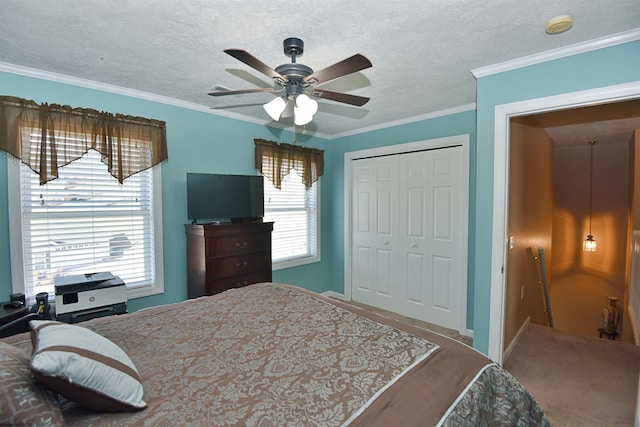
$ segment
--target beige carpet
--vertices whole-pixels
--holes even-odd
[[[514,375],[534,396],[555,427],[588,426],[633,426],[636,407],[638,380],[640,369],[640,347],[629,344],[562,332],[539,325],[529,324],[523,332],[512,352],[504,363],[504,367]]]

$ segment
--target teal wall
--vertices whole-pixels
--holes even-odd
[[[480,78],[477,85],[477,110],[464,112],[340,138],[332,141],[310,137],[303,144],[325,150],[325,175],[322,179],[321,194],[322,211],[321,262],[314,264],[274,272],[274,281],[299,285],[317,292],[331,290],[342,293],[344,289],[344,152],[463,134],[470,134],[470,171],[468,287],[468,327],[474,331],[474,346],[484,353],[488,351],[493,203],[493,173],[494,109],[497,105],[640,80],[640,42],[633,42]],[[186,219],[185,175],[187,171],[230,173],[253,173],[253,137],[288,142],[294,138],[291,133],[191,110],[114,94],[0,72],[0,94],[17,96],[41,102],[55,103],[142,116],[166,121],[170,160],[162,164],[163,182],[163,210],[165,294],[133,300],[129,304],[133,311],[143,307],[180,301],[186,298],[186,264],[183,225]],[[9,228],[7,207],[7,175],[6,154],[0,152],[0,253],[9,254]],[[0,299],[11,292],[10,260],[8,256],[0,256]]]
[[[186,175],[187,171],[245,174],[255,174],[253,138],[261,138],[283,142],[292,142],[293,133],[213,115],[208,113],[110,93],[7,73],[0,73],[0,94],[31,99],[39,103],[55,103],[152,118],[166,121],[169,159],[162,164],[162,201],[164,256],[165,294],[130,300],[129,305],[131,311],[150,306],[181,301],[187,298],[185,239],[183,224],[187,222],[186,203]],[[6,300],[11,292],[11,272],[9,254],[9,231],[7,189],[7,154],[0,151],[0,253],[6,255],[0,257],[0,300]],[[274,272],[274,280],[299,285],[314,291],[326,291],[330,288],[331,272],[330,260],[323,259],[320,263]],[[326,176],[323,180],[322,190],[323,210],[330,213],[331,207],[331,176]],[[322,212],[321,216],[323,234],[321,242],[330,242],[330,214]],[[306,137],[303,145],[323,149],[327,149],[328,141],[318,138]],[[298,140],[302,142],[304,136],[298,135]]]
[[[623,44],[480,78],[477,83],[477,146],[475,224],[475,240],[473,249],[475,274],[471,279],[474,283],[474,347],[483,352],[488,353],[491,275],[492,223],[493,219],[493,162],[495,107],[499,105],[626,83],[640,80],[640,41]]]
[[[334,219],[332,240],[333,290],[341,294],[344,290],[344,156],[346,152],[438,138],[463,134],[470,134],[469,160],[470,170],[469,195],[469,243],[468,266],[467,315],[467,328],[472,330],[474,289],[473,276],[474,245],[475,225],[474,215],[475,207],[475,180],[470,178],[475,177],[475,135],[476,129],[475,110],[468,111],[431,119],[340,138],[332,141],[331,158],[333,166],[332,171],[333,185],[331,194],[333,198],[333,215]]]

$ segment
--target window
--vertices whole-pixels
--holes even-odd
[[[53,278],[59,276],[108,271],[119,277],[127,284],[129,299],[163,292],[160,168],[156,167],[134,174],[121,184],[109,173],[98,152],[91,150],[82,157],[59,169],[59,177],[41,186],[38,175],[32,172],[24,163],[12,158],[9,163],[9,188],[13,292],[23,292],[29,298],[40,292],[54,293]]]
[[[301,178],[293,168],[282,180],[281,190],[275,188],[269,179],[264,179],[265,195],[265,212],[264,221],[269,222],[274,221],[274,228],[272,236],[272,257],[274,270],[320,261],[319,244],[319,188],[320,182],[316,181],[309,190],[306,190]]]

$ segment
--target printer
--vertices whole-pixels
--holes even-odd
[[[57,320],[68,323],[76,323],[94,318],[116,314],[122,314],[127,312],[127,292],[125,284],[120,278],[108,272],[93,273],[58,277],[54,278],[55,296],[55,311]]]

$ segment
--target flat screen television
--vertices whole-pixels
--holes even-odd
[[[196,173],[187,173],[187,208],[188,218],[193,223],[215,221],[225,222],[248,221],[260,221],[264,215],[264,182],[262,176],[250,175],[235,175]]]

